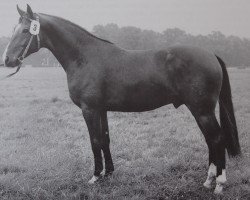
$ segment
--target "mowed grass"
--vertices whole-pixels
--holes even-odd
[[[202,185],[206,178],[208,159],[207,147],[202,135],[189,111],[183,106],[177,109],[170,105],[161,108],[150,112],[138,113],[108,113],[111,139],[111,147],[115,168],[114,174],[109,178],[94,185],[88,185],[87,181],[91,178],[93,171],[93,159],[87,129],[79,108],[74,105],[69,98],[66,80],[66,75],[62,68],[23,68],[18,74],[11,78],[0,81],[0,199],[114,199],[160,199],[250,199],[250,84],[250,70],[244,69],[229,69],[236,115],[238,125],[240,142],[242,146],[243,159],[234,160],[227,160],[227,176],[228,180],[223,197],[217,197],[213,194],[213,190],[206,190]],[[5,69],[0,69],[1,77],[12,71]]]

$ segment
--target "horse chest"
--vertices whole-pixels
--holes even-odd
[[[74,79],[70,79],[72,80],[68,80],[68,82],[69,94],[72,101],[80,108],[83,103],[86,105],[91,106],[89,107],[94,107],[98,106],[98,104],[100,97],[100,93],[96,83],[90,80],[80,79],[82,80]]]

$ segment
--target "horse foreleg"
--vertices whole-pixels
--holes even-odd
[[[90,179],[88,183],[91,184],[95,183],[100,177],[100,173],[101,173],[103,169],[102,157],[101,150],[102,145],[101,120],[101,116],[100,112],[89,108],[85,106],[83,107],[82,108],[82,112],[87,125],[90,137],[91,144],[94,157],[94,174],[92,178]]]
[[[105,161],[105,172],[102,174],[105,176],[112,174],[112,173],[114,170],[114,168],[111,154],[110,149],[110,145],[109,130],[108,125],[107,112],[105,111],[103,112],[102,112],[101,116],[102,134],[102,149]]]

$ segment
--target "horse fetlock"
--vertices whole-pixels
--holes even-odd
[[[106,167],[106,173],[110,173],[111,171],[111,174],[114,170],[114,168],[113,163],[108,163],[110,164],[106,164],[105,169]]]
[[[216,194],[222,194],[223,192],[223,188],[227,180],[226,177],[226,171],[224,170],[222,170],[222,174],[217,177],[216,180],[216,186],[214,192]]]
[[[216,176],[217,172],[217,168],[212,162],[209,167],[208,173],[208,177],[211,177],[212,178]]]
[[[226,173],[225,168],[223,171],[222,169],[222,174],[217,177],[216,179],[216,183],[219,184],[225,184],[227,180],[226,177]]]
[[[203,185],[205,188],[210,189],[212,188],[212,182],[214,178],[212,177],[207,177],[207,178]]]
[[[219,193],[219,195],[222,194],[223,194],[223,184],[221,184],[217,183],[214,191],[215,192],[213,193],[218,195]]]
[[[88,185],[89,183],[90,185],[95,183],[99,180],[100,176],[95,176],[95,175],[88,181]]]
[[[112,175],[114,170],[106,170],[105,172],[105,176],[111,176]]]
[[[100,176],[105,177],[112,175],[114,170],[106,170],[108,169],[104,170],[100,173]]]
[[[214,180],[215,177],[217,172],[217,168],[212,162],[209,167],[208,172],[207,178],[203,185],[205,187],[209,189],[213,186],[211,185],[213,180]]]

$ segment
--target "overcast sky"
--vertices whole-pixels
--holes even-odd
[[[59,16],[69,20],[91,31],[94,25],[100,24],[104,25],[108,23],[115,23],[121,26],[135,26],[144,29],[151,29],[155,31],[161,32],[167,28],[172,28],[177,27],[195,35],[200,34],[207,34],[213,31],[220,31],[227,35],[234,35],[242,37],[250,38],[250,0],[0,0],[0,36],[10,36],[14,25],[17,24],[18,16],[16,9],[16,4],[19,4],[21,8],[26,9],[26,3],[29,3],[34,12],[39,12]]]

